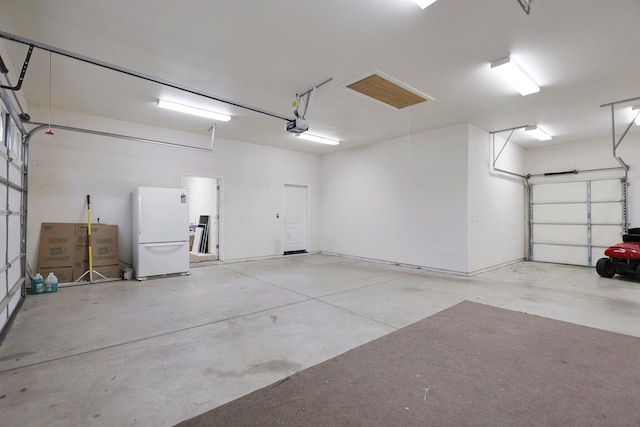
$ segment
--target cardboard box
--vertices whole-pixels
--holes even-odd
[[[91,243],[94,270],[96,266],[110,266],[119,264],[118,243],[118,225],[92,224],[91,229]],[[75,248],[74,261],[76,264],[82,262],[88,264],[88,233],[86,224],[76,224],[75,233]]]
[[[93,269],[94,270],[93,277],[94,281],[103,279],[104,278],[96,274],[96,272],[109,279],[114,278],[121,278],[121,273],[119,265],[103,266],[95,266],[94,264]],[[73,271],[72,281],[76,281],[85,273],[90,269],[88,263],[83,263],[80,267],[74,268]],[[88,273],[87,273],[80,282],[90,281],[90,277]]]
[[[95,270],[107,278],[121,278],[121,271],[119,265],[114,265],[110,266],[104,266],[94,267]]]
[[[76,280],[89,270],[88,253],[88,239],[87,224],[75,223],[43,223],[41,229],[38,269],[43,275],[52,271],[59,279],[60,283],[72,282]],[[91,229],[92,264],[93,270],[97,271],[109,278],[115,278],[120,277],[118,246],[118,225],[92,224]],[[94,280],[98,280],[99,276],[94,276]]]
[[[72,267],[76,254],[75,251],[75,224],[63,223],[43,223],[41,227],[40,242],[38,263],[39,269],[41,266],[52,267]]]

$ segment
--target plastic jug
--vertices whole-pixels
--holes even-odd
[[[45,286],[44,287],[44,292],[48,293],[55,292],[57,291],[58,283],[58,279],[54,274],[53,272],[50,272],[44,282]]]
[[[37,273],[31,283],[31,293],[34,294],[39,294],[44,292],[44,280],[41,274]]]

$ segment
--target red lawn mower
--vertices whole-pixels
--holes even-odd
[[[640,281],[640,228],[633,228],[628,230],[628,234],[623,234],[623,242],[610,247],[603,253],[607,256],[598,260],[596,264],[596,270],[599,275],[606,278],[611,278],[616,274],[628,276],[633,275]]]

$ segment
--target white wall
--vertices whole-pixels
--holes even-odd
[[[468,183],[468,261],[468,272],[474,272],[505,263],[523,259],[526,255],[526,207],[528,202],[526,198],[526,189],[523,179],[494,171],[492,167],[493,158],[493,141],[489,133],[470,124],[469,128]],[[508,143],[497,161],[496,168],[523,175],[524,150],[514,144]],[[505,140],[496,136],[495,149],[499,152]]]
[[[282,254],[282,219],[276,219],[276,213],[281,213],[284,181],[308,184],[311,188],[311,251],[319,251],[318,196],[314,190],[319,187],[319,156],[216,138],[214,152],[208,153],[64,131],[54,129],[55,135],[48,139],[42,131],[32,138],[30,145],[29,176],[28,259],[30,265],[36,265],[40,226],[41,222],[86,222],[86,195],[91,194],[92,221],[119,225],[120,259],[131,263],[131,215],[130,192],[137,186],[180,187],[182,174],[223,177],[224,186],[222,199],[224,236],[221,242],[223,260],[246,259]],[[190,134],[72,113],[54,110],[56,123],[198,146],[208,146],[210,140],[208,136]],[[35,109],[30,111],[34,121],[46,119],[46,111]]]
[[[586,170],[593,169],[617,168],[620,166],[613,156],[612,151],[612,142],[610,138],[601,138],[592,140],[527,149],[525,153],[525,171],[532,175],[571,170],[577,169],[581,173],[577,175],[562,175],[551,177],[532,177],[530,182],[547,182],[619,177],[625,176],[621,169],[590,172]],[[632,227],[640,227],[640,175],[638,171],[640,167],[640,134],[637,128],[633,128],[619,146],[618,154],[630,167],[628,175],[628,205],[629,221]]]
[[[226,260],[250,259],[282,254],[282,217],[278,220],[275,215],[282,212],[283,183],[307,184],[310,189],[311,251],[321,251],[464,273],[472,272],[522,258],[524,249],[524,206],[522,185],[517,180],[490,172],[489,135],[485,132],[466,123],[350,150],[339,151],[322,157],[247,143],[217,139],[212,154],[58,130],[49,140],[41,131],[30,141],[28,262],[36,264],[40,224],[44,222],[86,222],[86,194],[92,195],[92,220],[120,226],[120,258],[129,263],[131,259],[130,191],[137,186],[181,186],[181,175],[221,176],[223,185],[221,259]],[[81,127],[201,146],[210,144],[207,137],[61,111],[55,111],[56,122]],[[521,151],[508,149],[501,157],[516,169],[521,165]],[[45,111],[34,109],[35,120]]]
[[[322,251],[459,272],[467,272],[467,152],[468,126],[464,124],[431,131],[355,149],[341,151],[323,156],[321,162],[322,201]]]

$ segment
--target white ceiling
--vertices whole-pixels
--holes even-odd
[[[528,16],[515,0],[439,0],[423,11],[410,0],[233,0],[132,1],[38,0],[0,0],[0,30],[197,90],[292,118],[294,96],[331,77],[332,81],[318,89],[306,117],[313,133],[339,138],[342,142],[337,148],[300,141],[284,131],[285,121],[56,55],[52,59],[52,103],[55,108],[206,134],[211,122],[159,109],[154,104],[160,97],[232,114],[232,121],[218,124],[215,136],[319,154],[400,137],[421,131],[467,122],[489,131],[536,124],[554,136],[552,143],[611,137],[611,112],[599,105],[640,96],[640,0],[535,0]],[[369,101],[342,88],[343,84],[377,69],[436,99],[398,111]],[[522,97],[490,70],[490,62],[510,55],[523,66],[541,87],[540,93]],[[22,90],[29,105],[48,106],[49,54],[36,48]],[[19,71],[27,48],[23,45],[7,41],[14,70]],[[615,110],[621,132],[631,119],[631,102]],[[523,138],[518,131],[513,137],[525,147],[540,144]]]

